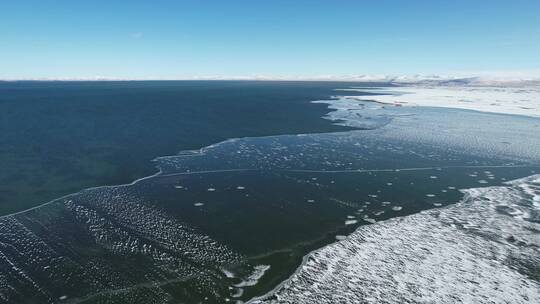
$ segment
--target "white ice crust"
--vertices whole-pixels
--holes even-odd
[[[538,221],[540,193],[540,174],[514,181],[502,186],[470,189],[464,190],[466,197],[463,201],[445,208],[435,209],[358,228],[354,233],[338,242],[313,252],[305,257],[303,264],[292,277],[267,296],[253,300],[253,303],[457,303],[540,303],[540,286],[536,272],[540,263],[540,225]]]
[[[350,98],[355,98],[371,100],[379,103],[409,106],[423,106],[456,108],[481,111],[494,113],[515,114],[536,117],[540,117],[540,86],[518,86],[508,87],[486,86],[409,86],[380,89],[363,89],[361,88],[339,89],[340,94],[347,95],[347,92],[355,91],[375,93],[389,93],[384,95],[378,95],[362,97],[352,96],[344,96]]]

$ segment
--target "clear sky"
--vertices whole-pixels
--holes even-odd
[[[354,1],[339,0],[317,1],[290,0],[208,1],[92,1],[0,0],[0,78],[71,77],[176,78],[199,76],[225,77],[258,75],[287,77],[300,76],[376,74],[447,74],[462,72],[540,70],[540,0],[467,0],[414,0],[392,1],[388,0]]]

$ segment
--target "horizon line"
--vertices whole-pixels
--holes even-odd
[[[25,81],[44,82],[97,82],[116,81],[120,82],[155,81],[274,81],[297,82],[330,82],[399,83],[405,84],[424,83],[456,83],[463,82],[471,84],[522,83],[531,83],[540,84],[540,73],[535,73],[527,75],[519,72],[515,73],[493,73],[457,74],[453,76],[445,75],[427,74],[403,75],[399,76],[395,75],[344,75],[340,76],[330,75],[325,75],[305,77],[297,76],[265,76],[261,75],[251,76],[202,76],[180,77],[118,77],[100,76],[78,77],[23,77],[19,78],[11,77],[0,78],[0,82],[21,82]]]

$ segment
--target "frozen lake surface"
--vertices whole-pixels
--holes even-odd
[[[311,303],[316,299],[328,302],[432,301],[445,303],[455,300],[480,302],[484,299],[515,302],[538,299],[538,173],[540,169],[540,124],[538,118],[434,107],[401,107],[346,98],[324,101],[333,110],[325,117],[336,123],[364,129],[346,132],[286,135],[232,139],[200,149],[154,159],[160,173],[124,185],[90,188],[29,210],[0,218],[0,302],[11,303],[26,300],[42,303],[165,303],[171,300],[211,303],[258,301],[293,303]]]

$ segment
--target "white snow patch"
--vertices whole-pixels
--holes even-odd
[[[483,87],[473,86],[457,86],[412,86],[391,88],[391,90],[386,91],[382,89],[344,89],[340,91],[355,91],[375,93],[389,93],[386,95],[379,95],[363,97],[361,99],[367,99],[386,104],[413,106],[423,106],[456,108],[496,113],[515,114],[536,117],[540,117],[540,86],[529,86],[505,87],[489,86]],[[359,98],[354,96],[344,96],[347,98]]]
[[[540,266],[540,239],[538,235],[540,224],[535,218],[540,210],[540,174],[511,182],[503,186],[476,188],[465,190],[466,198],[459,203],[443,208],[428,210],[417,214],[359,227],[355,232],[335,243],[310,253],[298,271],[269,295],[254,299],[250,303],[320,303],[440,303],[444,304],[463,303],[540,303],[540,283],[528,274]]]

